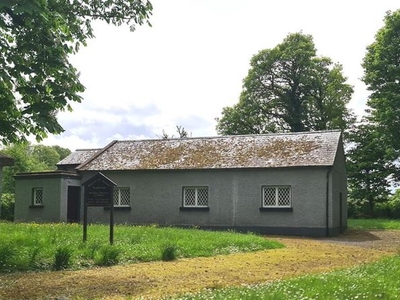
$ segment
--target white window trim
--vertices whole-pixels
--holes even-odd
[[[114,207],[130,207],[131,205],[131,198],[130,187],[114,187],[114,195],[115,197],[115,192],[117,192],[117,199],[113,198],[114,203]],[[121,204],[121,190],[128,191],[129,199],[129,204]],[[115,201],[116,200],[118,201]]]
[[[265,208],[291,208],[292,206],[292,187],[290,186],[262,186],[262,207]],[[279,205],[279,201],[278,190],[281,188],[288,188],[289,190],[289,200],[290,204],[288,205]],[[275,205],[265,205],[264,201],[265,197],[265,190],[268,188],[274,188],[275,190]]]
[[[32,205],[35,206],[43,206],[44,199],[44,195],[43,188],[41,187],[36,187],[32,189]],[[40,190],[41,196],[41,202],[38,202],[38,194]]]
[[[183,207],[190,208],[205,208],[209,207],[209,187],[207,186],[186,186],[184,187],[183,188],[183,194],[182,198],[183,202]],[[187,205],[186,202],[186,195],[185,191],[189,189],[194,189],[195,191],[195,205]],[[199,205],[198,202],[198,190],[201,189],[206,189],[207,191],[207,205]]]

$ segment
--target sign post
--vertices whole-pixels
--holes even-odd
[[[100,207],[110,207],[110,236],[109,240],[111,245],[113,244],[114,234],[114,210],[113,191],[116,184],[106,176],[99,172],[84,183],[83,182],[84,190],[84,205],[83,228],[83,242],[87,242],[87,210],[89,206]]]

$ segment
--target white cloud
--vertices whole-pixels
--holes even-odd
[[[163,130],[174,135],[176,125],[181,125],[194,136],[206,136],[215,135],[215,117],[219,117],[223,107],[235,104],[238,100],[243,79],[247,74],[250,58],[260,50],[273,47],[282,41],[289,32],[302,31],[313,36],[319,55],[327,56],[343,65],[344,73],[356,89],[350,107],[362,114],[368,93],[360,80],[363,74],[361,63],[367,45],[373,41],[375,33],[382,25],[385,12],[390,9],[395,10],[398,6],[398,0],[360,2],[339,0],[332,2],[312,0],[299,1],[295,0],[270,1],[260,0],[190,0],[153,0],[154,14],[151,20],[153,27],[141,26],[132,34],[126,26],[116,27],[101,23],[95,23],[96,38],[88,42],[88,46],[70,59],[81,73],[81,80],[87,89],[83,95],[84,101],[80,104],[74,104],[74,113],[60,113],[60,121],[66,131],[62,136],[46,139],[46,145],[53,142],[73,148],[100,147],[115,139],[156,138]]]

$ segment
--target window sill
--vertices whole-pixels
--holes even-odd
[[[273,211],[288,212],[292,212],[293,210],[293,208],[291,207],[260,207],[259,210],[262,211]]]
[[[208,207],[179,207],[179,210],[182,211],[208,211],[211,209]]]
[[[131,207],[114,207],[114,211],[130,211],[131,209]],[[110,207],[104,207],[104,210],[110,210]]]
[[[40,208],[44,208],[44,206],[42,205],[30,205],[29,208],[34,208],[32,209]]]

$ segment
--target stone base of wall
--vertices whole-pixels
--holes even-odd
[[[198,226],[199,229],[210,230],[219,230],[223,231],[228,230],[232,230],[238,232],[246,233],[251,232],[259,234],[268,235],[294,236],[320,237],[332,236],[336,236],[340,234],[340,227],[329,228],[328,232],[326,228],[297,227],[273,227],[251,226],[234,226],[236,227],[228,226]],[[194,227],[192,226],[176,226],[179,227]]]

